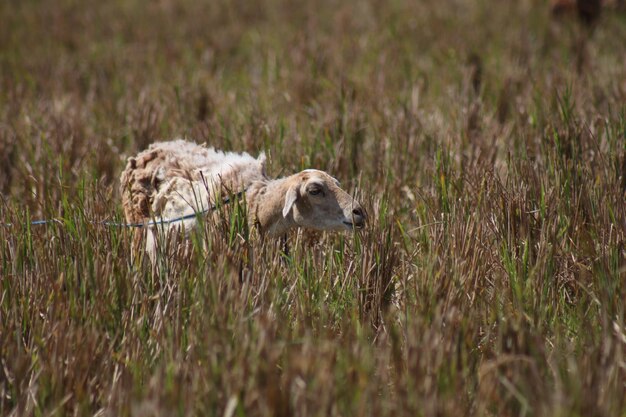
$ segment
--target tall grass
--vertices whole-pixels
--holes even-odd
[[[607,9],[592,32],[573,19],[551,19],[546,2],[427,2],[323,1],[298,5],[279,0],[254,2],[136,1],[62,1],[0,2],[0,334],[0,415],[188,415],[253,416],[366,415],[607,416],[626,415],[625,235],[626,231],[626,22],[623,14]],[[308,166],[328,170],[364,203],[369,215],[368,229],[349,235],[291,234],[287,252],[281,242],[262,238],[245,222],[245,203],[225,205],[184,246],[161,241],[157,269],[144,258],[131,258],[132,230],[98,225],[104,219],[121,220],[117,179],[126,159],[152,141],[185,136],[224,149],[268,152],[270,175],[285,175]],[[59,218],[49,226],[30,226],[30,220]]]

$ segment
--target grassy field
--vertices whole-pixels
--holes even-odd
[[[591,29],[570,16],[552,17],[546,0],[495,1],[321,0],[315,2],[158,0],[3,0],[0,5],[0,222],[0,256],[0,416],[94,416],[626,416],[626,14],[607,9]],[[290,255],[283,255],[279,242],[261,242],[242,220],[243,206],[227,206],[220,222],[205,225],[195,238],[193,256],[182,256],[172,248],[161,255],[160,272],[153,275],[147,259],[130,259],[131,231],[92,223],[121,217],[118,179],[126,159],[154,141],[176,137],[192,138],[229,151],[268,152],[271,176],[287,175],[308,166],[329,171],[362,200],[370,216],[367,230],[353,234],[290,236]],[[59,224],[29,227],[30,219],[59,218]]]

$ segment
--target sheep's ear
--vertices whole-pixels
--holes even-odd
[[[286,194],[285,199],[285,203],[282,214],[283,214],[283,217],[287,217],[289,214],[298,197],[297,187],[293,186],[294,187],[290,187]]]

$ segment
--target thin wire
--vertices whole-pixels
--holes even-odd
[[[199,216],[209,213],[218,209],[219,205],[215,204],[208,209],[172,219],[163,219],[154,221],[139,223],[123,223],[107,221],[89,221],[89,223],[94,224],[103,225],[109,227],[116,227],[139,228],[170,224],[196,218]],[[54,219],[47,219],[35,220],[30,222],[30,226],[45,225],[53,223],[63,224],[63,219],[52,218]],[[227,197],[221,201],[221,204],[227,204],[231,202],[231,197]],[[246,192],[245,188],[244,190],[234,195],[234,197],[239,198]],[[0,223],[1,226],[12,227],[14,223]]]

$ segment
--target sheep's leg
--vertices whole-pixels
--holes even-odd
[[[146,245],[145,249],[151,262],[152,270],[153,273],[157,273],[157,249],[156,234],[154,230],[148,230],[146,238]]]

